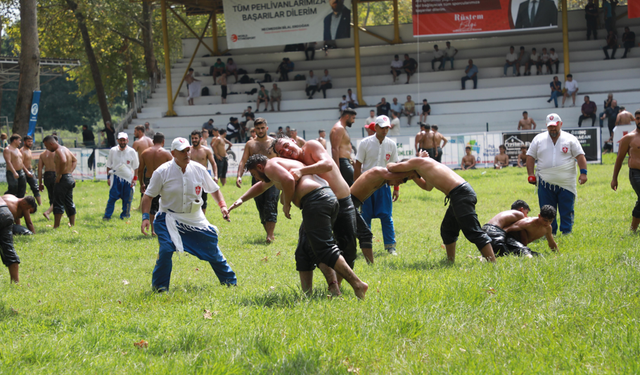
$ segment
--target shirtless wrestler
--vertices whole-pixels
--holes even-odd
[[[332,128],[330,133],[331,153],[333,159],[340,169],[340,173],[350,187],[354,181],[354,170],[351,161],[351,157],[352,149],[350,137],[347,128],[350,128],[355,121],[355,119],[357,112],[353,108],[348,108],[342,111],[340,119]]]
[[[133,143],[132,148],[137,152],[138,156],[138,160],[140,160],[142,152],[153,145],[153,140],[145,135],[146,130],[145,125],[137,125],[134,129],[134,137],[137,138]],[[141,193],[141,199],[143,194]],[[138,208],[135,210],[139,210],[139,206]]]
[[[476,163],[476,159],[474,155],[472,154],[472,150],[470,146],[466,146],[465,151],[466,155],[462,158],[461,164],[461,168],[462,170],[475,169]]]
[[[138,175],[140,183],[140,190],[143,195],[147,187],[149,185],[152,174],[159,166],[169,161],[174,160],[170,152],[164,149],[165,136],[160,131],[154,134],[153,145],[142,152],[139,159]],[[150,216],[153,218],[159,209],[159,204],[160,196],[156,196],[152,200],[150,211]],[[150,220],[152,237],[155,233],[153,225],[153,220]]]
[[[38,168],[39,190],[42,191],[46,187],[50,205],[48,209],[42,215],[48,220],[50,219],[50,215],[53,211],[54,193],[54,188],[56,177],[54,157],[55,159],[55,153],[49,151],[46,148],[39,156]]]
[[[26,176],[26,181],[29,186],[39,206],[42,204],[40,193],[37,182],[32,170],[32,154],[31,150],[33,147],[33,138],[28,135],[23,138],[23,146],[21,150],[23,158],[24,171]]]
[[[540,214],[536,217],[528,217],[522,218],[503,228],[508,237],[512,237],[513,238],[525,246],[534,241],[544,236],[546,237],[550,250],[557,251],[558,247],[553,237],[551,224],[556,217],[556,212],[555,208],[549,205],[546,205],[541,207]],[[525,252],[521,252],[521,254],[530,257],[532,256]],[[529,251],[533,255],[539,255],[536,253]]]
[[[517,130],[527,130],[536,129],[536,124],[534,120],[532,118],[528,117],[528,112],[524,110],[523,114],[523,118],[519,120]]]
[[[54,216],[54,229],[59,227],[62,216],[66,211],[69,221],[69,227],[75,225],[76,208],[73,199],[73,190],[75,186],[75,181],[71,173],[76,169],[77,159],[74,154],[69,151],[68,148],[59,145],[53,136],[48,136],[43,139],[44,146],[51,152],[54,153],[54,162],[56,174],[56,178],[54,188],[54,206],[53,210]]]
[[[632,187],[637,195],[637,200],[634,208],[632,212],[632,220],[630,229],[636,233],[640,220],[640,110],[636,110],[635,116],[636,129],[623,136],[620,141],[617,159],[614,167],[613,176],[611,183],[611,188],[616,192],[618,187],[618,176],[625,157],[628,154],[629,179]]]
[[[195,161],[204,166],[207,171],[209,170],[209,163],[211,164],[213,172],[213,180],[217,183],[218,179],[217,172],[217,166],[213,156],[212,150],[207,147],[205,143],[202,142],[201,131],[197,130],[191,131],[191,141],[192,145],[191,150],[191,160]],[[202,210],[206,215],[207,199],[208,194],[203,190],[201,194],[203,201]]]
[[[509,166],[509,157],[506,153],[506,148],[504,145],[500,145],[499,148],[499,154],[494,156],[494,169],[501,169]]]
[[[10,194],[7,194],[1,197],[13,215],[15,225],[21,225],[21,219],[24,218],[27,229],[33,233],[35,233],[35,229],[31,219],[31,214],[37,212],[37,205],[34,197],[30,196],[22,198],[18,198]]]

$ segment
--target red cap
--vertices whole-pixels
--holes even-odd
[[[371,122],[371,123],[365,126],[365,128],[371,130],[371,131],[375,131],[375,122]]]

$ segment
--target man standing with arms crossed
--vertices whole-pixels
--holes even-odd
[[[154,142],[153,146],[145,150],[140,156],[140,164],[138,170],[138,174],[140,182],[140,189],[143,194],[148,186],[153,173],[158,167],[166,162],[171,161],[173,158],[170,152],[164,150],[164,146],[165,138],[163,133],[158,132],[154,134],[153,142]],[[160,197],[159,195],[152,198],[150,209],[150,215],[154,217],[159,209],[159,203]],[[151,221],[151,232],[152,236],[156,235],[154,228],[153,221]]]
[[[263,118],[257,118],[254,123],[254,127],[256,131],[256,139],[246,143],[243,155],[238,167],[236,185],[240,189],[242,185],[242,176],[245,169],[245,165],[247,161],[252,155],[259,154],[269,157],[270,148],[274,139],[268,135],[268,126],[267,121]],[[259,213],[261,222],[267,234],[266,243],[269,244],[274,241],[274,232],[278,214],[277,209],[280,196],[280,192],[275,186],[271,186],[265,193],[255,198],[256,207]],[[251,184],[254,185],[259,182],[256,178],[252,176]]]
[[[350,137],[346,127],[351,127],[355,120],[357,112],[350,108],[348,108],[343,111],[339,120],[333,127],[330,133],[331,150],[332,158],[340,168],[340,173],[350,187],[354,181],[354,170],[351,161],[351,154],[352,150]]]
[[[34,175],[31,167],[32,157],[31,149],[33,146],[33,138],[28,135],[24,137],[24,144],[21,150],[23,158],[24,169],[26,176],[26,181],[30,187],[33,193],[34,198],[35,198],[40,206],[42,203],[40,193],[36,179]]]
[[[48,220],[50,219],[49,215],[52,213],[54,201],[54,187],[56,179],[56,172],[54,160],[55,154],[46,149],[39,156],[38,168],[39,190],[42,191],[46,187],[50,205],[48,209],[42,215]],[[45,170],[43,174],[43,166]]]
[[[218,180],[216,163],[213,157],[213,152],[208,148],[204,145],[206,144],[202,142],[201,132],[197,130],[191,131],[191,141],[192,145],[191,150],[191,160],[201,164],[208,172],[208,163],[211,163],[214,172],[213,175],[214,182]],[[203,193],[202,196],[203,203],[202,208],[203,211],[206,215],[207,201],[207,194]]]
[[[629,155],[628,163],[629,171],[629,178],[631,185],[638,197],[634,208],[632,212],[632,220],[630,229],[636,233],[640,220],[640,110],[636,110],[635,115],[636,129],[623,136],[620,141],[617,159],[614,168],[613,177],[611,183],[611,188],[616,192],[618,187],[618,175],[622,166],[623,161],[627,154]]]
[[[133,190],[138,179],[137,171],[139,164],[138,155],[135,150],[127,145],[128,141],[128,135],[121,131],[118,135],[118,145],[110,149],[106,166],[109,177],[107,181],[110,187],[108,200],[103,220],[110,220],[114,210],[116,201],[122,199],[122,212],[119,219],[130,218],[130,213]]]
[[[386,137],[390,127],[390,121],[388,117],[383,115],[377,117],[375,126],[376,134],[362,140],[359,147],[355,166],[354,177],[355,181],[364,172],[374,167],[385,167],[389,163],[394,163],[398,162],[397,146],[393,141]],[[362,216],[369,228],[371,228],[371,219],[375,217],[380,219],[383,233],[385,249],[392,255],[397,255],[396,248],[395,233],[392,215],[392,201],[396,201],[399,196],[399,186],[394,187],[393,198],[388,184],[384,184],[366,200],[362,204]]]
[[[547,116],[546,121],[548,131],[538,134],[531,143],[527,152],[527,167],[529,184],[538,185],[538,194],[540,207],[550,205],[559,212],[561,221],[560,230],[563,234],[571,233],[574,220],[574,205],[577,194],[576,181],[576,159],[580,170],[579,181],[581,185],[587,182],[587,162],[582,148],[576,137],[566,132],[561,131],[562,121],[558,114],[552,113]],[[552,224],[552,234],[556,234],[558,225],[555,219]],[[537,160],[537,174],[534,174],[534,166]]]
[[[56,177],[54,187],[54,205],[53,209],[54,217],[54,229],[59,227],[62,215],[66,212],[69,220],[70,227],[75,225],[76,208],[73,199],[73,189],[75,186],[75,181],[72,174],[77,165],[77,158],[65,147],[58,144],[56,138],[50,135],[44,138],[43,142],[48,151],[54,153],[54,162]]]
[[[3,154],[6,164],[6,176],[8,185],[8,189],[4,194],[11,194],[19,198],[24,197],[26,192],[26,184],[25,167],[23,161],[23,156],[19,148],[22,138],[19,134],[14,134],[9,139],[9,145],[4,149]]]

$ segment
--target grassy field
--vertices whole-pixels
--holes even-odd
[[[263,374],[548,373],[640,373],[640,237],[628,232],[635,196],[623,167],[618,193],[609,188],[615,155],[606,155],[604,165],[589,165],[589,183],[579,188],[573,234],[556,238],[561,252],[552,253],[543,239],[530,246],[545,256],[536,259],[500,258],[495,265],[478,262],[478,250],[461,236],[455,265],[447,264],[438,229],[445,210],[441,192],[425,193],[412,184],[404,185],[394,211],[399,257],[384,253],[379,222],[374,219],[376,265],[368,266],[360,255],[355,271],[370,287],[366,300],[359,301],[345,282],[343,298],[328,299],[324,278],[316,271],[314,295],[308,299],[301,294],[293,257],[301,211],[292,209],[293,220],[279,216],[275,243],[267,246],[253,201],[232,213],[232,223],[225,223],[213,207],[206,216],[221,229],[220,245],[238,276],[239,287],[229,288],[219,285],[209,265],[191,256],[175,255],[170,294],[155,294],[150,291],[151,275],[157,254],[157,240],[140,235],[140,212],[134,212],[130,221],[101,221],[107,197],[107,183],[79,182],[74,196],[78,209],[78,226],[56,230],[37,212],[37,235],[15,239],[21,261],[21,285],[10,285],[6,268],[0,281],[0,373],[168,373]],[[482,224],[520,198],[528,201],[537,216],[537,198],[522,169],[476,170],[462,173],[479,195],[477,211]],[[222,189],[228,203],[233,201],[242,191],[229,184]]]

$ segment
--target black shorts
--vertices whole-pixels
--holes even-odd
[[[262,194],[254,198],[255,203],[258,211],[259,211],[260,220],[263,225],[267,222],[277,223],[278,208],[278,204],[280,196],[280,192],[274,185]],[[259,182],[252,177],[252,186]]]
[[[216,162],[218,171],[218,177],[219,179],[226,178],[227,171],[228,167],[228,161],[227,157],[223,157],[225,158],[219,159],[216,158]]]
[[[34,197],[40,197],[40,192],[38,186],[37,180],[33,174],[32,175],[31,177],[26,177],[26,181],[28,185],[29,185]]]
[[[437,147],[437,152],[438,154],[436,158],[434,158],[436,161],[441,162],[442,158],[442,149],[441,147]]]
[[[15,263],[20,263],[20,260],[15,250],[13,243],[13,232],[12,230],[14,222],[13,215],[6,205],[2,205],[0,208],[0,256],[4,265],[7,267]]]
[[[373,235],[368,225],[367,225],[360,212],[360,207],[362,206],[362,202],[357,198],[351,194],[351,198],[355,208],[356,208],[356,237],[358,238],[359,244],[361,249],[368,249],[372,248]]]
[[[632,212],[632,216],[635,218],[640,218],[640,169],[633,169],[629,168],[629,176],[630,182],[632,187],[636,193],[638,198],[636,202],[635,206]]]
[[[391,68],[390,73],[393,74],[395,70],[395,72],[397,76],[401,75],[403,71],[402,69],[392,69]]]
[[[346,158],[339,158],[339,164],[340,172],[342,176],[349,186],[352,186],[354,181],[354,169],[350,161],[350,159]]]
[[[150,209],[150,213],[149,211],[151,217],[154,217],[155,215],[159,210],[159,201],[161,196],[159,195],[155,197],[153,197]],[[144,183],[147,188],[150,182],[150,177],[144,177]]]
[[[63,174],[59,182],[55,184],[54,193],[53,214],[62,214],[66,212],[68,217],[76,215],[76,208],[73,199],[73,190],[76,186],[75,181],[71,174]]]
[[[349,267],[353,269],[356,257],[357,257],[357,247],[356,240],[357,230],[356,209],[351,199],[351,195],[338,200],[339,206],[339,212],[333,227],[334,235],[339,248],[343,256]]]
[[[222,91],[221,93],[221,97],[224,99],[228,98],[227,97],[227,87],[228,86],[225,85],[221,86]]]
[[[24,171],[22,170],[17,171],[18,179],[16,179],[11,171],[7,170],[6,177],[8,185],[8,189],[4,194],[11,194],[19,198],[24,198],[26,191],[26,177]]]
[[[457,241],[461,229],[468,240],[476,245],[479,250],[491,242],[491,238],[483,231],[479,223],[475,208],[477,201],[476,193],[468,183],[464,182],[455,188],[451,190],[447,198],[451,201],[441,224],[441,236],[445,245],[451,244]]]
[[[303,223],[300,229],[300,237],[295,255],[296,261],[296,269],[299,271],[312,271],[318,263],[323,263],[332,268],[334,267],[341,254],[340,250],[337,245],[334,238],[332,229],[338,215],[339,209],[339,204],[337,199],[329,187],[326,186],[318,188],[307,194],[302,199],[300,205],[302,209]],[[307,242],[311,246],[306,246]]]
[[[526,246],[507,234],[503,229],[491,224],[485,224],[482,229],[491,239],[491,243],[496,257],[500,256],[513,255],[523,256],[530,255],[538,255],[538,253],[532,251]]]
[[[54,200],[54,194],[53,196],[56,177],[56,172],[54,171],[45,171],[43,175],[43,182],[47,190],[47,192],[50,204],[52,205]]]

